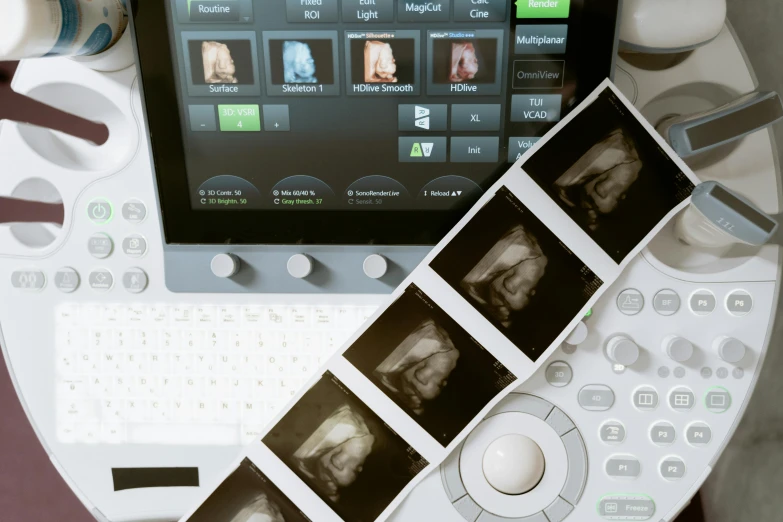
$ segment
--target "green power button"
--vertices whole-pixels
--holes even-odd
[[[570,11],[570,0],[516,0],[517,12],[516,17],[521,19],[524,18],[568,18]]]

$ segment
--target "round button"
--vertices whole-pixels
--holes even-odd
[[[620,421],[611,420],[604,423],[600,428],[600,437],[603,442],[612,445],[620,444],[626,439],[626,430],[624,426]]]
[[[617,335],[609,339],[606,349],[607,356],[615,363],[625,366],[631,366],[638,360],[640,352],[639,348],[633,341],[626,337],[621,335]]]
[[[654,296],[653,303],[653,307],[658,314],[665,316],[670,316],[674,314],[679,310],[680,304],[680,297],[675,291],[668,289],[662,289]]]
[[[145,271],[139,268],[131,268],[123,274],[123,285],[126,290],[132,293],[141,293],[147,288],[148,282],[148,277]]]
[[[671,423],[664,421],[660,421],[653,425],[650,430],[650,439],[655,445],[662,446],[668,446],[674,443],[676,439],[676,432],[674,427]]]
[[[90,220],[96,224],[104,224],[109,222],[113,216],[113,209],[111,204],[106,198],[96,198],[87,203],[87,213]]]
[[[684,477],[686,469],[684,461],[680,457],[670,456],[661,461],[660,468],[660,472],[662,477],[667,480],[672,481],[680,480]]]
[[[625,289],[618,296],[616,302],[618,308],[623,314],[631,316],[640,313],[644,305],[644,298],[641,292],[635,289]]]
[[[147,241],[143,236],[135,234],[127,237],[123,240],[122,247],[124,254],[135,259],[141,257],[147,252]]]
[[[722,387],[713,387],[706,392],[704,399],[707,410],[713,413],[722,413],[728,410],[733,402],[729,391]]]
[[[55,273],[54,282],[56,288],[65,293],[72,293],[79,287],[80,281],[80,277],[77,271],[69,267],[65,267],[60,269]]]
[[[113,240],[107,234],[101,233],[96,233],[91,236],[88,241],[88,252],[94,257],[98,259],[104,259],[111,255],[114,247]]]
[[[735,290],[728,295],[725,303],[726,307],[730,314],[740,317],[748,314],[751,310],[753,306],[753,300],[750,294],[743,290]]]
[[[567,337],[565,341],[566,344],[574,346],[577,346],[585,341],[587,337],[588,333],[588,329],[586,325],[583,321],[580,321]]]
[[[674,369],[673,373],[674,377],[680,379],[685,377],[686,373],[686,369],[681,366],[679,366]]]
[[[690,301],[690,305],[691,311],[697,315],[709,315],[715,309],[716,301],[714,294],[708,290],[702,289],[703,290],[698,290],[691,294]]]
[[[694,348],[691,342],[684,338],[674,335],[670,335],[663,339],[662,347],[665,353],[673,360],[677,362],[686,362],[692,357]]]
[[[734,364],[738,363],[745,357],[746,351],[745,345],[740,341],[735,338],[724,336],[720,336],[713,341],[713,347],[717,352],[720,358],[727,363]]]
[[[546,379],[549,384],[556,387],[563,387],[567,385],[571,382],[573,375],[572,368],[566,363],[562,361],[555,361],[548,366],[545,372]]]
[[[107,269],[101,269],[94,269],[89,275],[88,280],[89,285],[94,291],[105,292],[111,289],[114,283],[113,274]]]
[[[636,408],[642,411],[652,411],[656,409],[659,402],[659,398],[657,390],[650,386],[643,386],[635,389],[633,396],[633,403]]]
[[[690,424],[686,427],[686,439],[689,444],[696,447],[702,447],[707,445],[710,443],[712,436],[712,432],[710,426],[703,422],[696,421]]]
[[[669,395],[669,404],[672,410],[680,412],[686,412],[692,410],[695,404],[695,395],[689,388],[681,386],[673,389]]]
[[[540,447],[529,437],[519,434],[509,434],[494,440],[487,448],[483,456],[482,465],[484,476],[492,487],[502,493],[510,495],[520,495],[532,490],[542,479],[545,468],[545,459]]]
[[[147,209],[144,203],[137,199],[133,198],[125,202],[122,207],[122,216],[127,221],[134,224],[139,224],[143,222],[147,215]]]
[[[363,266],[363,270],[366,276],[373,279],[378,279],[382,277],[387,273],[388,267],[387,259],[383,256],[378,254],[371,254],[364,259]]]
[[[216,277],[225,278],[231,277],[237,273],[240,267],[240,261],[238,257],[232,254],[222,253],[214,256],[211,262],[210,267],[212,272]]]
[[[310,275],[313,269],[313,265],[312,258],[305,254],[295,254],[288,259],[287,266],[287,270],[291,276],[299,279],[303,279]]]

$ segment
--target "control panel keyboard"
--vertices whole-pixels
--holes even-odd
[[[251,306],[148,304],[106,304],[64,303],[56,309],[56,419],[58,440],[63,443],[108,443],[232,445],[249,443],[323,363],[376,309],[370,306]]]

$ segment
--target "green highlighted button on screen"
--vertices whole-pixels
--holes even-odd
[[[531,18],[568,18],[570,10],[570,6],[571,0],[516,0],[516,16],[518,19]]]
[[[247,132],[257,131],[261,130],[259,105],[218,105],[219,121],[221,131]]]

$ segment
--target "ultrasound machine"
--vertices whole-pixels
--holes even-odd
[[[108,127],[109,141],[99,146],[50,129],[4,121],[0,125],[0,155],[8,166],[0,177],[0,195],[36,209],[40,219],[7,219],[0,227],[0,343],[21,403],[52,463],[94,517],[101,522],[176,520],[188,511],[299,388],[407,275],[492,182],[608,76],[683,155],[701,180],[716,180],[772,215],[780,211],[779,163],[770,124],[782,116],[778,95],[757,92],[755,75],[732,28],[721,18],[714,35],[665,61],[646,53],[619,54],[620,0],[137,0],[126,35],[106,57],[134,56],[136,65],[105,73],[112,67],[64,58],[22,61],[12,85],[14,91]],[[764,360],[778,303],[779,255],[777,245],[686,246],[677,240],[670,223],[632,264],[540,371],[500,403],[441,467],[420,484],[391,518],[396,521],[545,522],[608,520],[673,521],[706,479],[742,418]],[[510,465],[500,476],[482,471],[487,453],[540,454],[535,466]],[[764,225],[765,216],[748,212],[740,198],[722,200],[746,219]]]

